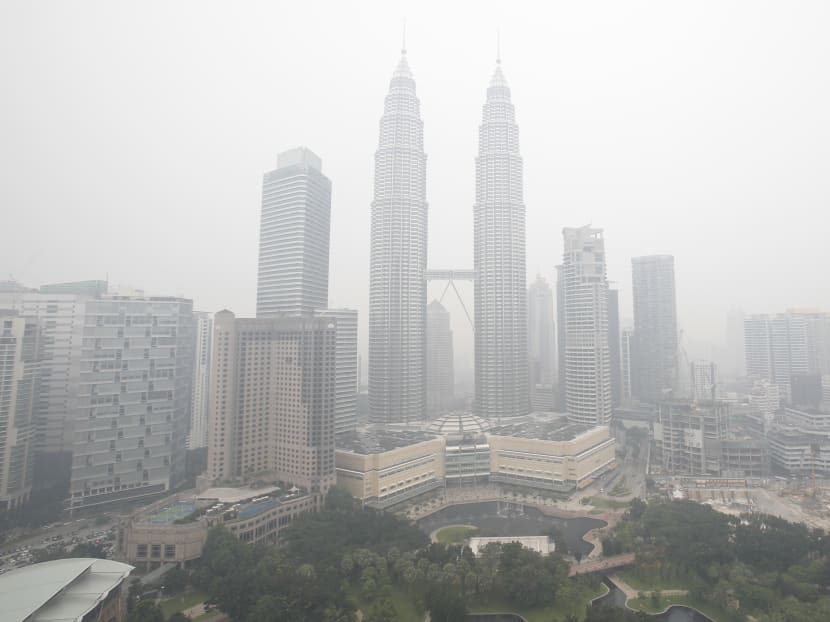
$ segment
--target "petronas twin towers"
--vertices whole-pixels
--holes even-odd
[[[419,100],[405,50],[392,77],[381,120],[379,144],[375,159],[374,199],[371,208],[370,306],[369,317],[369,418],[373,423],[413,423],[424,419],[426,408],[426,281],[428,214],[426,195],[426,160]],[[475,334],[475,412],[490,420],[526,414],[529,408],[525,234],[525,209],[523,201],[523,168],[509,87],[498,62],[487,92],[479,134],[479,151],[476,160],[476,195],[474,208]]]

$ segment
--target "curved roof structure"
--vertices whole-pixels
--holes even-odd
[[[110,560],[87,558],[68,558],[35,564],[0,575],[0,609],[4,622],[79,622],[134,570],[130,565]]]
[[[471,413],[465,412],[453,412],[440,416],[428,424],[427,431],[430,433],[447,437],[454,437],[477,436],[484,434],[489,430],[489,425],[487,421]]]

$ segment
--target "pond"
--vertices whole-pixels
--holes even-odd
[[[553,526],[561,529],[570,551],[580,551],[584,556],[591,552],[593,545],[583,540],[583,536],[589,531],[607,525],[604,521],[588,517],[570,518],[558,518],[545,515],[537,508],[511,502],[503,502],[489,501],[456,505],[444,508],[416,522],[418,527],[427,534],[445,526],[457,524],[467,524],[476,526],[481,530],[483,535],[502,536],[526,536],[543,535],[546,530]]]

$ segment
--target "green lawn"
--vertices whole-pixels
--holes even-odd
[[[446,544],[451,544],[463,542],[478,532],[477,528],[464,525],[452,525],[443,528],[438,531],[436,535],[436,538],[439,543]]]
[[[160,605],[166,619],[174,613],[179,612],[190,608],[207,600],[208,596],[197,590],[189,590],[184,593],[175,597],[161,601]]]
[[[630,568],[619,570],[618,575],[629,585],[633,588],[639,591],[668,590],[690,589],[683,580],[675,578],[662,577],[658,572],[645,572]]]
[[[650,598],[642,599],[632,599],[627,602],[629,608],[651,614],[663,612],[667,607],[673,605],[684,605],[697,609],[716,622],[736,622],[741,619],[735,612],[724,609],[715,603],[708,601],[693,600],[690,596],[674,596],[670,597],[661,597],[657,606],[654,605],[654,601]]]

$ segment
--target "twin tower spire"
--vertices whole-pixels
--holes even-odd
[[[401,58],[393,74],[380,122],[379,143],[375,158],[374,198],[371,204],[370,296],[369,317],[369,418],[372,423],[407,424],[424,420],[426,412],[426,280],[428,209],[426,198],[426,157],[423,144],[423,123],[414,78],[408,63],[404,30]],[[479,134],[479,150],[475,161],[476,193],[474,205],[475,337],[475,413],[492,420],[527,414],[529,407],[525,233],[525,209],[523,201],[523,165],[519,150],[518,133],[509,87],[502,71],[499,50],[496,68],[488,88]]]

